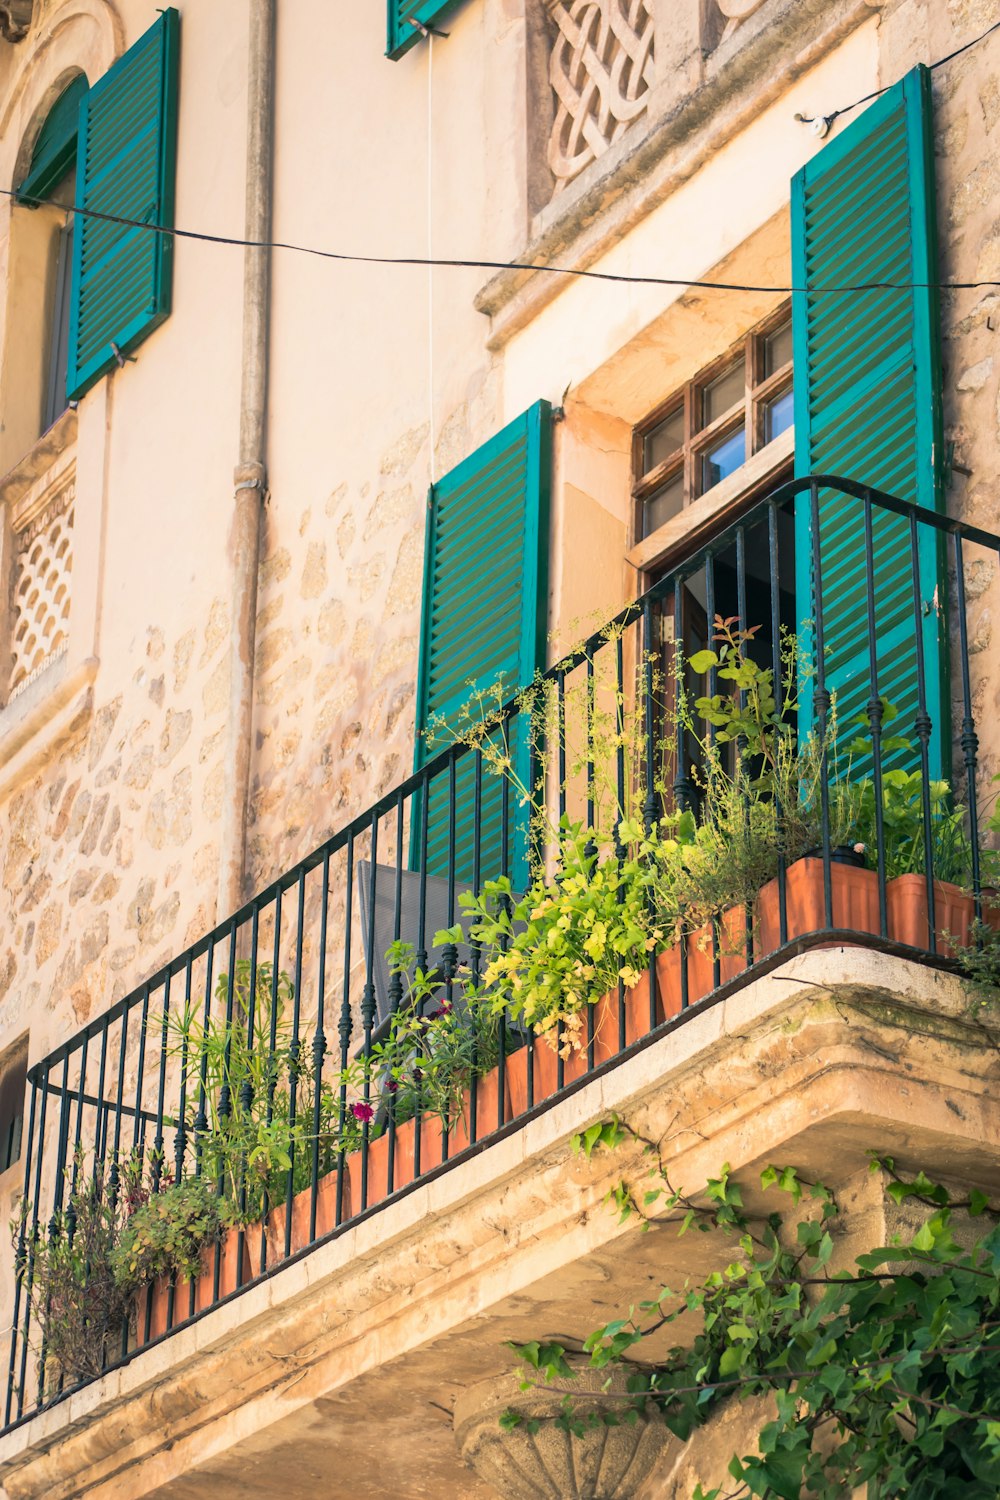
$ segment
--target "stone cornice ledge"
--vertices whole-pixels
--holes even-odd
[[[71,667],[64,657],[48,667],[27,690],[0,712],[0,797],[31,774],[43,760],[47,760],[62,741],[81,731],[93,713],[93,686],[99,665],[97,657],[90,657]]]
[[[650,120],[644,134],[626,135],[617,149],[588,168],[576,192],[571,189],[535,219],[542,227],[516,260],[541,267],[557,264],[564,268],[587,269],[697,171],[700,167],[873,13],[884,0],[770,0],[706,61],[704,82],[665,115]],[[499,350],[565,287],[566,279],[535,270],[511,269],[497,272],[475,296],[475,308],[492,319],[489,348]]]

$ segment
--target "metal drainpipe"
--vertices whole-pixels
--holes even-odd
[[[229,549],[232,561],[229,715],[225,759],[226,774],[218,896],[218,918],[237,910],[243,898],[251,761],[256,615],[263,506],[267,491],[266,454],[268,402],[271,251],[249,247],[245,252],[239,461],[234,474],[235,490]],[[275,77],[276,0],[250,0],[245,238],[263,244],[271,239],[274,155],[273,133]]]

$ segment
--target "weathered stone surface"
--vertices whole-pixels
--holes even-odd
[[[598,1371],[582,1361],[575,1362],[575,1380],[547,1391],[542,1382],[532,1392],[522,1392],[520,1372],[513,1372],[462,1390],[455,1404],[454,1421],[456,1443],[464,1461],[505,1500],[632,1500],[659,1461],[672,1437],[654,1412],[613,1427],[598,1426],[577,1437],[555,1424],[566,1390],[579,1392],[580,1407],[593,1414],[620,1411],[627,1403],[628,1368]],[[526,1422],[507,1433],[500,1428],[500,1417],[509,1409],[518,1413]],[[532,1432],[526,1424],[528,1420],[541,1424]]]

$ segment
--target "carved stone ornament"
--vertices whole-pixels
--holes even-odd
[[[454,1419],[456,1441],[463,1460],[505,1500],[589,1500],[632,1500],[672,1440],[666,1425],[653,1413],[640,1415],[634,1423],[589,1426],[582,1437],[569,1434],[555,1422],[563,1400],[562,1390],[542,1387],[525,1394],[520,1388],[520,1375],[511,1373],[465,1389],[456,1400]],[[574,1385],[588,1411],[597,1411],[605,1402],[610,1409],[620,1409],[626,1399],[627,1368],[596,1370],[582,1361]],[[502,1413],[513,1409],[529,1420],[507,1432],[499,1426]]]
[[[10,42],[18,42],[26,36],[32,20],[33,0],[0,0],[0,37]]]
[[[765,0],[717,0],[718,8],[727,19],[727,24],[720,41],[725,41],[737,28],[739,24],[753,14],[763,4]]]
[[[549,145],[549,163],[554,176],[556,194],[593,160],[602,155],[646,108],[654,77],[654,0],[546,0],[555,29],[549,69],[556,109]]]

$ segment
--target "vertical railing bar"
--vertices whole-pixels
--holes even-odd
[[[715,555],[711,551],[706,554],[704,565],[705,589],[708,643],[710,650],[716,629]],[[717,989],[721,982],[720,942],[720,923],[717,917],[710,920],[712,967],[712,990]],[[706,726],[706,736],[708,747],[708,757],[706,771],[706,791],[710,785],[714,772],[714,761],[717,745],[716,725],[709,720]],[[711,666],[708,675],[708,696],[713,697],[718,689],[717,667]],[[711,805],[711,796],[706,794],[706,804]]]
[[[185,966],[183,1023],[180,1028],[181,1041],[177,1128],[174,1141],[175,1179],[179,1183],[185,1174],[185,1163],[187,1147],[187,1129],[186,1124],[187,1102],[188,1043],[189,1025],[192,1013],[191,1007],[193,988],[193,959],[189,952]],[[176,1281],[172,1281],[168,1293],[167,1323],[168,1329],[173,1328],[176,1308]]]
[[[227,984],[222,1083],[219,1091],[218,1114],[220,1136],[225,1136],[231,1111],[231,1047],[234,1021],[233,1014],[235,1000],[236,962],[238,926],[235,917],[230,924],[229,951],[227,967]],[[217,1302],[220,1298],[222,1255],[222,1244],[221,1239],[215,1246],[212,1303]],[[222,1197],[225,1183],[225,1165],[220,1163],[217,1191]]]
[[[626,816],[625,754],[624,654],[622,632],[615,633],[616,711],[616,749],[615,754],[616,788],[615,853],[620,867],[625,857],[625,849],[621,834],[621,825]],[[618,1052],[623,1051],[627,1043],[627,1023],[624,981],[619,974],[618,989]],[[619,878],[617,897],[619,906],[625,903],[624,882]],[[655,965],[655,949],[652,956]]]
[[[325,1024],[326,957],[328,930],[330,864],[330,853],[328,845],[324,850],[322,865],[322,881],[320,911],[319,969],[317,987],[317,1016],[313,1042],[313,1063],[314,1075],[310,1185],[309,1243],[315,1241],[318,1205],[319,1143],[323,1081],[322,1076],[327,1047]],[[375,851],[373,846],[372,883],[373,892],[375,878],[374,857]]]
[[[686,767],[687,747],[685,720],[687,710],[686,705],[683,618],[683,598],[684,576],[678,573],[674,576],[673,595],[674,627],[674,703],[676,739],[675,757],[674,798],[675,811],[679,813],[689,809],[693,798]],[[679,947],[680,969],[680,1003],[682,1011],[686,1011],[690,1005],[687,930],[687,922],[682,914],[676,938]],[[651,1027],[655,1019],[651,1009]]]
[[[777,508],[773,501],[768,503],[768,539],[772,648],[772,675],[776,718],[781,722],[784,710],[782,668],[780,594],[780,562]],[[775,791],[775,812],[777,843],[777,871],[779,918],[779,946],[784,946],[788,939],[787,918],[787,869],[784,815],[779,786]],[[788,755],[790,751],[783,741],[778,742],[777,754]]]
[[[824,922],[827,930],[833,926],[827,736],[830,696],[826,688],[819,494],[819,486],[813,478],[809,483],[813,582],[815,610],[814,632],[816,661],[815,665],[816,679],[815,702],[820,742],[820,757],[821,829],[824,896]]]
[[[742,642],[748,629],[746,583],[746,528],[741,524],[736,530],[737,596],[738,626]],[[744,826],[748,841],[751,835],[751,814],[742,763],[746,748],[745,738],[741,736],[734,747],[737,764],[734,768],[739,777],[739,783],[743,790]],[[744,961],[747,968],[751,967],[754,959],[753,922],[753,901],[747,901],[744,906]],[[747,700],[746,691],[741,689],[739,694],[740,710],[745,711]]]
[[[247,997],[246,1032],[247,1066],[239,1085],[239,1093],[235,1101],[241,1136],[245,1137],[242,1127],[251,1117],[254,1101],[251,1071],[257,1037],[257,993],[259,922],[260,907],[255,900],[251,915],[251,945]],[[250,1208],[248,1183],[249,1160],[241,1146],[239,1161],[240,1182],[239,1187],[239,1202],[240,1216],[237,1228],[236,1279],[237,1289],[243,1285],[243,1268],[246,1251],[246,1219]],[[238,1014],[234,1023],[239,1026]]]
[[[371,1107],[371,1089],[370,1060],[372,1043],[371,1039],[376,1007],[374,980],[374,963],[375,921],[377,901],[378,816],[373,816],[370,827],[370,877],[368,895],[368,913],[367,936],[364,955],[365,976],[360,1009],[362,1028],[362,1045],[365,1062],[364,1073],[363,1102],[366,1108]],[[370,1136],[369,1121],[366,1117],[362,1123],[362,1150],[367,1158],[369,1152]]]
[[[556,672],[556,691],[558,790],[559,827],[561,841],[567,809],[567,734],[565,670],[561,668]],[[556,1028],[557,1078],[557,1090],[561,1091],[564,1081],[563,1036],[563,1023],[560,1016]],[[529,1104],[534,1102],[534,1041],[529,1036]],[[557,881],[562,878],[562,862],[560,849],[560,862],[556,874]]]
[[[18,1345],[21,1332],[19,1327],[22,1286],[27,1275],[28,1255],[25,1232],[28,1208],[31,1203],[30,1195],[32,1162],[35,1142],[35,1122],[38,1091],[36,1083],[32,1078],[28,1116],[28,1124],[23,1179],[22,1201],[23,1205],[15,1256],[14,1298],[10,1334],[10,1353],[5,1404],[4,1426],[10,1425],[15,1391],[15,1374],[17,1366]],[[39,1158],[42,1153],[42,1140],[40,1136],[39,1143]],[[33,1211],[37,1214],[37,1194]],[[30,1281],[27,1300],[30,1305]],[[33,1267],[33,1253],[30,1260]]]
[[[656,781],[655,664],[655,631],[652,604],[647,595],[642,612],[642,671],[643,694],[644,779],[643,824],[647,837],[651,839],[659,816]],[[657,1024],[656,987],[656,947],[649,951],[648,972],[649,994],[649,1029],[653,1030]],[[647,899],[651,930],[655,925],[656,912],[652,910],[653,896],[649,893]]]
[[[272,947],[271,984],[271,1005],[268,1038],[267,1100],[265,1112],[266,1128],[271,1129],[274,1113],[274,1100],[277,1083],[277,1029],[279,998],[279,980],[281,957],[282,889],[279,884],[275,895],[274,912],[274,935]],[[265,1188],[263,1199],[263,1208],[258,1259],[259,1272],[263,1274],[267,1264],[267,1228],[273,1206],[269,1190]]]
[[[335,1222],[339,1225],[343,1218],[344,1187],[347,1172],[346,1155],[343,1146],[348,1111],[346,1073],[349,1063],[353,1023],[350,985],[353,924],[354,858],[354,835],[352,829],[348,834],[346,851],[345,904],[345,932],[341,1006],[338,1024],[338,1035],[340,1046],[340,1079],[338,1100],[337,1200]],[[361,1205],[350,1204],[352,1215],[362,1210],[367,1203],[369,1153],[365,1147],[367,1126],[363,1124],[361,1159]],[[391,1146],[392,1124],[390,1119],[390,1142]],[[288,1229],[290,1233],[290,1211]]]
[[[879,685],[875,589],[873,520],[871,491],[866,489],[863,500],[865,578],[870,692],[867,708],[872,742],[874,800],[880,935],[886,938],[888,931],[884,823],[883,765],[882,758],[882,730],[883,708]]]
[[[924,642],[923,633],[924,626],[921,603],[919,540],[916,515],[911,512],[908,519],[909,527],[912,591],[917,672],[918,703],[915,727],[919,748],[921,771],[921,794],[926,894],[927,898],[929,952],[937,953],[936,908],[929,746],[933,725],[927,709]]]
[[[292,1223],[296,1154],[295,1138],[298,1116],[298,1085],[300,1070],[301,1038],[301,1003],[306,885],[306,870],[300,866],[297,884],[296,933],[293,990],[292,1034],[289,1049],[289,1129],[291,1140],[289,1153],[291,1164],[287,1175],[284,1255],[286,1259],[291,1253]]]
[[[41,1176],[45,1137],[49,1076],[50,1069],[45,1065],[40,1082],[42,1091],[38,1133],[38,1152],[35,1167],[35,1182],[31,1211],[32,1225],[30,1235],[31,1249],[28,1254],[27,1281],[25,1299],[25,1317],[22,1335],[21,1354],[18,1383],[17,1420],[21,1418],[24,1408],[31,1315],[31,1296],[33,1288],[34,1266],[34,1247],[37,1242],[40,1214]],[[99,1185],[95,1185],[96,1192]]]
[[[971,853],[974,910],[977,924],[982,923],[982,898],[978,819],[977,761],[979,744],[972,701],[964,565],[963,538],[955,531],[953,538],[956,575],[956,601],[958,618],[963,706],[961,745],[966,771],[967,796]]]

